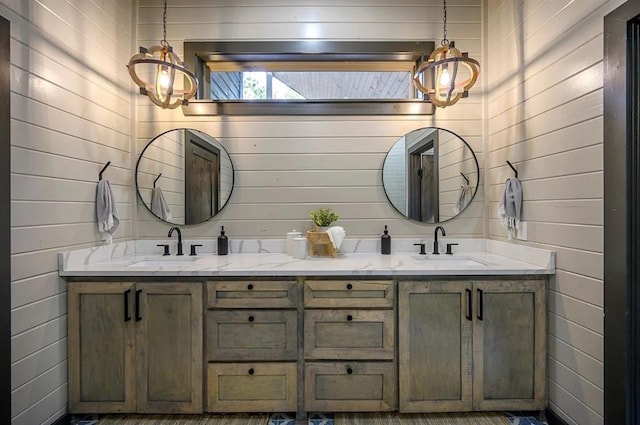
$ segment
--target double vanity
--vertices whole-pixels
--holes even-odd
[[[555,272],[555,256],[549,251],[497,241],[471,239],[452,241],[459,244],[453,255],[419,255],[412,240],[394,240],[392,255],[379,255],[379,240],[346,241],[338,258],[316,257],[296,260],[284,254],[285,240],[231,241],[229,256],[215,256],[205,241],[198,256],[162,256],[156,245],[164,241],[132,241],[60,254],[60,274],[68,281],[69,305],[69,408],[71,413],[141,412],[146,413],[254,412],[296,412],[301,419],[308,412],[373,411],[428,412],[491,410],[543,410],[546,402],[546,289],[549,276]]]

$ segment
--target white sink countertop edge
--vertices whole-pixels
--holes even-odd
[[[396,242],[397,251],[390,255],[379,254],[379,240],[359,240],[346,243],[338,257],[308,257],[304,259],[295,259],[284,253],[285,240],[273,240],[232,242],[229,256],[219,256],[212,253],[214,241],[183,241],[185,252],[189,253],[189,242],[203,244],[202,251],[197,257],[177,256],[164,257],[157,251],[156,243],[167,243],[167,241],[149,240],[131,241],[59,253],[59,276],[100,276],[104,277],[149,276],[350,276],[479,275],[535,275],[555,273],[555,253],[551,251],[499,241],[477,239],[445,240],[459,243],[460,250],[451,255],[447,254],[420,256],[412,243],[425,243],[417,240],[401,240]],[[134,265],[144,260],[149,265],[141,268]],[[478,265],[468,265],[473,262],[482,263]],[[377,243],[378,252],[373,251]],[[427,253],[431,247],[427,242]]]

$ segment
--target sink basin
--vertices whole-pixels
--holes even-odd
[[[195,257],[179,258],[172,257],[170,258],[146,259],[131,264],[126,267],[179,267],[192,265],[199,258]]]
[[[423,260],[427,264],[435,266],[449,266],[453,267],[464,266],[485,266],[486,264],[476,260],[464,257],[441,256],[423,255],[417,255],[413,257],[416,259]]]

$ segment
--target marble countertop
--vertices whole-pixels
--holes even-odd
[[[209,251],[194,257],[188,256],[162,256],[155,247],[156,241],[132,241],[68,252],[59,254],[59,276],[91,277],[182,276],[206,277],[229,276],[418,276],[473,275],[538,275],[555,273],[555,252],[526,246],[491,240],[459,240],[461,250],[451,255],[420,255],[413,251],[413,241],[396,242],[396,254],[383,255],[373,250],[375,242],[367,249],[367,243],[347,244],[338,257],[308,257],[304,259],[295,259],[283,252],[284,242],[270,240],[257,243],[258,249],[246,248],[256,241],[231,245],[229,256],[219,256]]]

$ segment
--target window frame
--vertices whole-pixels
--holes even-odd
[[[365,41],[337,41],[304,40],[300,41],[263,41],[259,42],[239,41],[184,41],[184,58],[186,67],[193,71],[199,82],[198,92],[195,100],[191,100],[181,108],[185,116],[246,115],[433,115],[436,107],[426,98],[419,98],[417,91],[414,87],[415,98],[404,99],[338,100],[205,100],[203,95],[209,89],[209,68],[207,63],[214,62],[338,62],[342,61],[357,62],[367,62],[373,66],[377,63],[390,62],[412,62],[415,67],[434,50],[435,45],[434,41],[401,41],[397,42]]]

